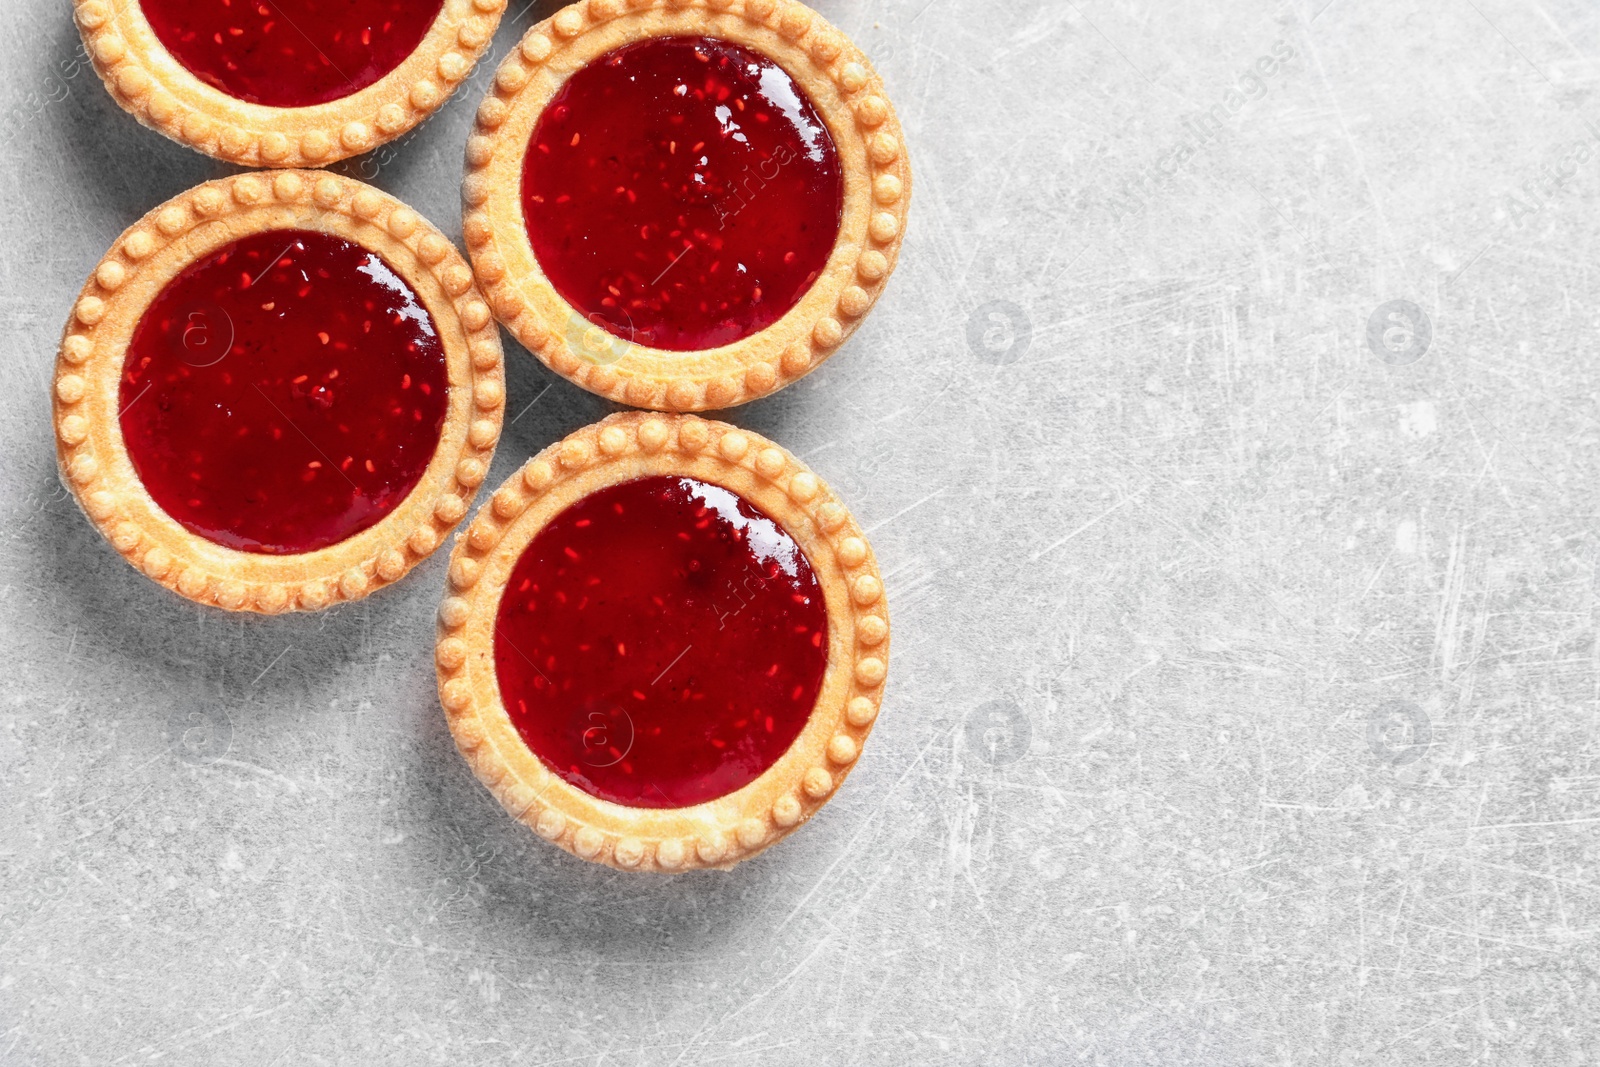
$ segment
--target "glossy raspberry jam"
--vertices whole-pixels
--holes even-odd
[[[120,420],[127,451],[146,490],[163,510],[190,531],[229,548],[274,555],[308,552],[335,544],[377,523],[411,493],[436,451],[447,408],[447,369],[434,322],[409,285],[375,253],[335,235],[288,229],[264,231],[233,242],[188,266],[168,284],[144,313],[129,344],[120,385]]]
[[[689,478],[658,475],[595,491],[558,515],[532,540],[510,575],[497,616],[495,664],[503,702],[525,742],[556,775],[597,797],[634,807],[682,807],[722,796],[751,782],[782,755],[807,723],[827,664],[827,614],[820,589],[806,556],[783,528],[744,499],[720,487]]]
[[[738,341],[776,322],[807,293],[829,259],[839,229],[843,191],[841,168],[832,137],[798,84],[769,58],[726,41],[699,36],[643,40],[608,53],[574,73],[545,109],[533,133],[523,170],[523,207],[531,242],[543,271],[563,297],[592,321],[635,343],[668,350],[700,350]]]
[[[393,70],[415,50],[442,9],[443,0],[137,0],[158,39],[180,64],[206,83],[240,100],[275,107],[309,106],[345,97],[373,84]]]

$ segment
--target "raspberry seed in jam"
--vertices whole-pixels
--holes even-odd
[[[522,195],[525,223],[540,266],[555,289],[587,319],[636,344],[667,350],[701,350],[735,342],[769,327],[799,302],[825,267],[838,234],[843,200],[842,170],[833,138],[798,84],[770,58],[727,41],[704,37],[650,38],[612,51],[574,73],[541,114],[525,156]]]
[[[448,378],[444,354],[433,320],[409,285],[374,252],[335,235],[280,228],[236,240],[191,264],[175,277],[146,309],[127,349],[120,386],[120,423],[128,454],[146,490],[162,510],[190,531],[231,549],[274,555],[305,553],[335,544],[379,522],[412,492],[436,451],[447,411]]]
[[[274,107],[304,107],[346,97],[382,79],[416,50],[443,8],[443,0],[137,0],[156,36],[177,61],[202,81],[239,100]]]
[[[725,795],[753,781],[782,756],[809,721],[828,659],[828,620],[821,588],[803,551],[781,526],[747,501],[726,489],[687,477],[653,476],[609,486],[579,500],[552,519],[526,548],[508,578],[497,614],[494,647],[496,674],[504,705],[525,743],[557,776],[597,797],[635,808],[686,807]]]

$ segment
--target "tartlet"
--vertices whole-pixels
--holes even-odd
[[[288,171],[245,174],[202,184],[155,208],[121,235],[84,284],[64,331],[53,383],[55,437],[62,479],[99,531],[140,572],[191,600],[232,610],[312,610],[361,597],[402,577],[458,523],[485,475],[500,431],[505,393],[499,333],[463,259],[447,239],[404,203],[359,182],[321,172]]]
[[[878,78],[859,49],[809,7],[784,0],[588,0],[563,9],[530,30],[500,65],[467,145],[463,191],[465,240],[481,286],[498,318],[547,365],[587,390],[632,406],[680,412],[724,408],[764,396],[806,374],[839,348],[873,306],[897,260],[912,188],[901,126]]]
[[[702,867],[728,868],[784,838],[825,804],[852,769],[878,714],[887,670],[889,627],[883,585],[861,529],[823,483],[788,452],[753,433],[690,415],[627,412],[580,430],[531,459],[492,495],[455,546],[439,615],[436,660],[440,698],[460,752],[509,814],[576,856],[623,870],[669,872]]]
[[[234,0],[74,0],[76,19],[93,65],[117,102],[143,124],[172,139],[218,159],[253,167],[319,167],[365,152],[406,132],[429,116],[460,85],[491,40],[506,0],[356,0],[319,6],[306,0]]]

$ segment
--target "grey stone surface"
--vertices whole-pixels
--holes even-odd
[[[884,714],[849,785],[801,834],[736,871],[642,880],[583,864],[504,817],[454,752],[434,696],[429,647],[444,558],[371,600],[316,616],[243,620],[196,608],[141,579],[100,540],[57,483],[47,389],[59,329],[82,278],[118,233],[153,204],[226,169],[134,125],[75,57],[78,41],[61,0],[10,0],[0,8],[0,280],[0,648],[0,1062],[24,1064],[635,1064],[1575,1065],[1600,1062],[1600,717],[1596,510],[1600,383],[1596,354],[1600,16],[1587,0],[1326,0],[1157,5],[1129,0],[821,0],[819,7],[878,60],[907,129],[917,183],[903,258],[883,302],[844,351],[806,381],[728,417],[786,443],[836,486],[869,529],[884,568],[897,636]],[[395,153],[347,164],[459,236],[458,175],[467,128],[488,72]],[[511,421],[490,484],[552,440],[608,411],[509,344]],[[548,6],[518,2],[492,48],[497,59]]]

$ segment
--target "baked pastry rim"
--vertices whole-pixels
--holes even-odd
[[[465,241],[480,283],[498,318],[547,366],[585,389],[623,404],[669,411],[696,411],[734,406],[771,393],[808,373],[839,349],[870,312],[896,265],[910,200],[911,176],[900,123],[867,59],[845,36],[804,4],[781,0],[588,0],[563,9],[529,30],[499,66],[467,146],[463,193]],[[834,138],[846,184],[839,232],[824,271],[803,298],[775,324],[733,344],[694,352],[668,351],[632,344],[592,324],[555,291],[540,269],[525,228],[521,204],[521,172],[531,134],[544,107],[570,74],[595,58],[633,41],[666,34],[720,37],[759,51],[781,65],[804,91]]]
[[[431,115],[464,80],[492,39],[507,0],[446,0],[437,19],[412,54],[372,85],[335,100],[303,107],[277,107],[247,102],[208,85],[179,63],[157,38],[137,0],[74,0],[76,20],[94,67],[115,100],[138,121],[173,140],[219,159],[251,167],[320,167],[359,154],[399,137]]]
[[[505,397],[503,357],[496,326],[460,254],[430,223],[398,200],[360,182],[320,171],[252,172],[203,183],[158,206],[121,234],[87,279],[64,328],[53,381],[53,419],[61,478],[90,519],[119,553],[149,578],[198,603],[265,613],[318,609],[357,598],[398,580],[436,548],[462,517],[487,471],[499,436]],[[133,467],[120,431],[119,382],[128,343],[143,313],[180,269],[218,247],[258,231],[283,228],[315,229],[337,234],[378,253],[407,281],[432,316],[443,348],[451,396],[436,452],[414,490],[380,522],[341,542],[310,553],[277,556],[232,550],[191,532],[165,513],[150,496]]]
[[[874,556],[855,520],[819,479],[791,454],[755,433],[691,415],[624,412],[574,432],[528,461],[493,493],[455,545],[448,573],[449,589],[439,608],[435,657],[440,699],[457,747],[478,778],[513,817],[578,857],[622,870],[669,873],[703,867],[728,868],[776,843],[812,816],[832,796],[855,764],[877,717],[887,670],[889,631],[886,599]],[[600,799],[553,774],[521,739],[501,700],[494,664],[494,627],[507,578],[524,550],[546,523],[580,498],[607,486],[651,474],[682,474],[723,486],[755,504],[784,527],[806,553],[822,590],[829,620],[829,655],[822,685],[805,727],[786,753],[744,788],[703,803],[674,809],[636,808]]]

